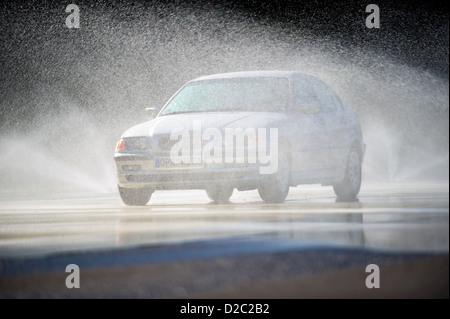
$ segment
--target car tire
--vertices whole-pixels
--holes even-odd
[[[360,190],[362,177],[362,170],[360,157],[356,149],[352,149],[349,154],[345,173],[343,181],[337,184],[333,185],[333,188],[335,193],[339,199],[348,200],[354,200],[358,194]]]
[[[228,187],[219,187],[216,186],[205,189],[206,193],[209,198],[210,199],[219,204],[228,203],[230,198],[231,197],[234,190],[234,188]]]
[[[286,153],[280,153],[278,160],[278,167],[277,172],[273,174],[265,184],[258,188],[259,196],[267,203],[283,203],[285,200],[289,192],[290,182],[290,162],[288,157]]]
[[[119,190],[120,196],[124,204],[131,206],[145,206],[149,201],[153,192],[153,190],[146,188],[123,188],[119,186],[118,188]]]

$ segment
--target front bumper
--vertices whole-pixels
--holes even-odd
[[[268,178],[268,175],[263,175],[259,173],[259,165],[255,164],[201,164],[193,166],[166,168],[161,168],[157,167],[157,157],[144,155],[139,155],[119,153],[115,155],[114,159],[117,167],[118,185],[123,188],[141,188],[145,187],[157,190],[164,189],[205,189],[213,185],[228,186],[244,190],[255,189]]]

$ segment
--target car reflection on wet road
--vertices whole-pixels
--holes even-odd
[[[369,185],[364,188],[358,202],[337,202],[331,190],[313,187],[293,188],[285,204],[277,205],[264,204],[259,198],[257,192],[235,192],[228,205],[214,205],[202,191],[173,191],[156,193],[151,204],[145,207],[127,207],[123,205],[117,195],[69,199],[2,201],[0,205],[0,256],[36,255],[49,253],[142,245],[158,245],[186,241],[238,237],[268,238],[290,240],[292,245],[320,245],[361,247],[408,251],[448,251],[449,245],[448,200],[448,185]]]
[[[0,287],[0,296],[66,297],[69,292],[60,287],[63,266],[69,263],[80,264],[92,288],[78,292],[78,297],[154,297],[221,296],[222,289],[240,289],[239,278],[249,278],[249,284],[259,284],[261,279],[273,281],[276,287],[288,287],[289,280],[313,280],[311,274],[319,269],[325,278],[335,271],[360,268],[356,273],[364,274],[364,267],[375,260],[386,265],[405,262],[400,274],[411,267],[417,271],[406,278],[417,286],[407,289],[400,285],[394,285],[393,290],[383,290],[384,296],[416,297],[425,291],[425,296],[448,296],[448,282],[440,280],[445,272],[448,279],[449,225],[449,184],[394,184],[365,184],[357,202],[337,202],[332,189],[313,186],[293,188],[284,204],[264,204],[256,191],[234,193],[229,204],[217,205],[210,201],[203,191],[174,191],[156,192],[150,204],[144,207],[129,207],[122,204],[117,194],[94,196],[20,200],[4,199],[0,200]],[[323,285],[322,290],[313,295],[282,288],[279,295],[262,295],[262,297],[321,297],[327,294],[351,297],[365,296],[360,284],[343,292],[340,284],[336,283],[335,290]],[[228,293],[227,297],[258,296],[244,291]],[[423,264],[413,264],[428,256],[440,258]],[[36,291],[40,281],[45,281],[46,288]],[[125,295],[119,288],[125,283],[128,287]],[[399,273],[392,270],[392,278],[399,278]],[[37,273],[46,274],[39,277],[26,277]],[[276,267],[292,271],[275,271]],[[429,274],[435,274],[436,280],[431,280]],[[183,287],[183,294],[179,294],[179,286]],[[163,275],[147,275],[156,272]]]

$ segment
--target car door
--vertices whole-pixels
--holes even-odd
[[[317,121],[319,122],[321,132],[317,141],[319,145],[317,146],[319,150],[320,162],[326,175],[331,177],[337,175],[338,169],[342,166],[346,159],[347,137],[348,136],[344,119],[344,113],[340,101],[327,85],[315,78],[311,77],[308,80],[319,101],[321,110],[317,115]]]
[[[323,128],[325,124],[325,118],[322,113],[322,109],[321,102],[307,76],[302,74],[293,76],[293,96],[291,125],[290,129],[292,133],[291,145],[292,155],[292,177],[295,184],[318,182],[323,176],[325,167],[329,161],[326,157],[327,153],[325,146],[330,143],[326,140],[330,138],[327,133]]]

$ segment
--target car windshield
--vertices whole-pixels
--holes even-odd
[[[167,115],[181,113],[206,112],[282,112],[286,111],[288,105],[289,89],[289,82],[287,78],[272,78],[240,78],[212,80],[193,82],[185,86],[168,104],[160,115]]]

